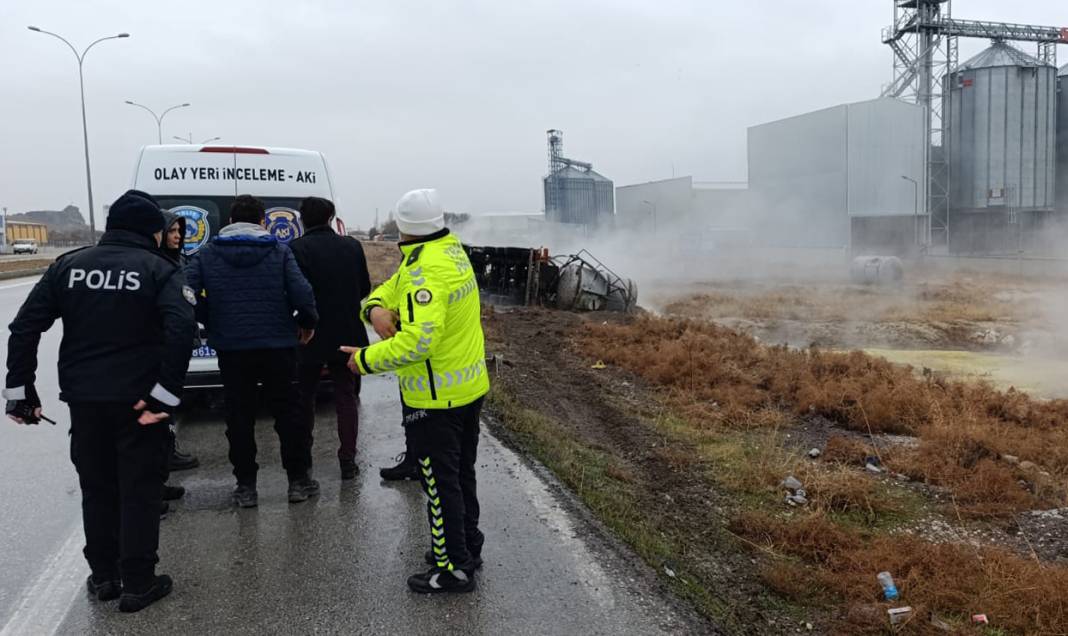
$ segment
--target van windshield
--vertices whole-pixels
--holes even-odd
[[[229,212],[235,196],[167,196],[156,196],[161,207],[186,218],[185,255],[191,255],[197,252],[229,222]],[[267,210],[267,227],[278,240],[285,243],[303,234],[303,227],[299,220],[298,210],[302,198],[294,197],[257,197],[263,201]]]

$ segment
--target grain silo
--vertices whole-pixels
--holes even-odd
[[[950,249],[956,252],[988,253],[1013,252],[1024,248],[1051,213],[1055,204],[1057,69],[1002,42],[996,41],[990,47],[961,65],[945,79],[945,94],[949,96],[946,120],[950,175]]]
[[[1056,189],[1057,207],[1061,214],[1068,214],[1068,64],[1060,70],[1058,81],[1057,139],[1056,155],[1057,159],[1056,180]]]
[[[562,154],[562,132],[558,130],[548,130],[549,154],[549,173],[543,180],[546,219],[551,222],[575,224],[588,227],[609,224],[614,216],[614,186],[612,181],[592,169],[592,164],[565,158]]]

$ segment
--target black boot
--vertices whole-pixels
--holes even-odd
[[[320,494],[320,484],[306,474],[304,476],[290,480],[288,491],[288,501],[291,503],[298,503]]]
[[[87,580],[87,587],[90,595],[101,601],[109,601],[119,598],[122,592],[122,586],[121,581],[117,576],[111,577],[102,577],[104,580],[97,582],[96,576],[90,575]]]
[[[419,480],[419,473],[415,459],[409,459],[406,453],[401,453],[394,460],[400,463],[392,467],[380,469],[380,474],[381,478],[388,481],[415,480]]]
[[[176,471],[187,470],[199,466],[199,461],[197,457],[191,454],[183,453],[179,450],[176,442],[169,459],[169,471]]]
[[[354,460],[341,460],[340,462],[341,480],[350,480],[355,478],[359,473],[359,469]]]
[[[472,553],[471,567],[465,568],[465,571],[473,571],[479,569],[483,566],[483,561],[481,557]],[[432,549],[427,549],[424,555],[425,562],[429,565],[436,565],[436,563]]]
[[[123,612],[137,612],[168,595],[172,591],[173,583],[172,579],[166,575],[158,575],[147,589],[140,592],[133,592],[123,591],[119,603],[119,610]]]
[[[165,501],[171,501],[179,499],[183,497],[185,493],[184,487],[180,486],[171,486],[165,484],[162,489],[162,499]]]
[[[475,581],[473,575],[461,570],[446,570],[435,567],[426,572],[410,576],[407,582],[411,590],[418,593],[464,593],[471,592],[475,586]]]

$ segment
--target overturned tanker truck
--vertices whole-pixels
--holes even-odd
[[[550,256],[547,249],[480,246],[464,246],[473,267],[483,300],[498,305],[541,305],[576,311],[593,311],[602,310],[630,312],[637,306],[637,288],[633,281],[619,276],[586,250],[570,255]]]

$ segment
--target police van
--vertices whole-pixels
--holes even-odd
[[[301,200],[309,195],[335,200],[332,180],[324,157],[321,152],[283,148],[210,145],[159,145],[142,147],[138,157],[132,187],[155,196],[161,207],[185,218],[186,228],[184,254],[193,257],[229,220],[229,211],[235,196],[248,194],[261,199],[266,207],[266,228],[281,242],[286,243],[304,234],[298,211]],[[187,388],[207,388],[221,386],[216,355],[203,338],[194,344],[186,382]],[[340,234],[346,234],[341,219],[336,219],[334,229]]]

